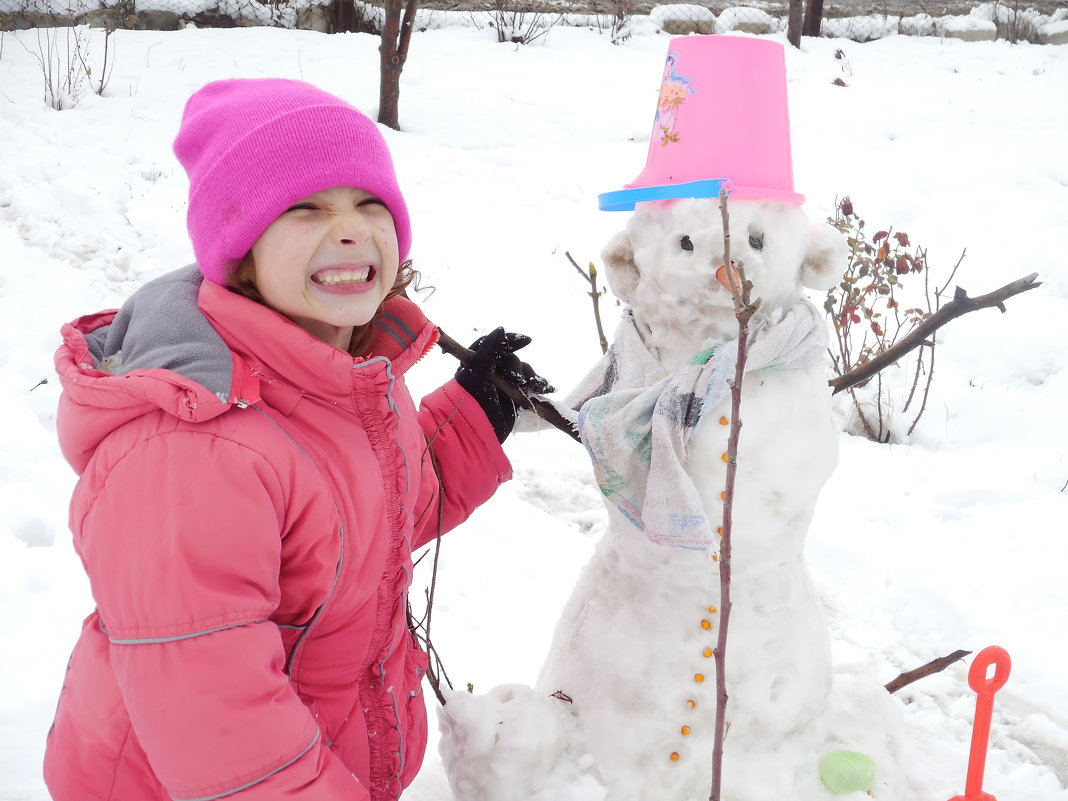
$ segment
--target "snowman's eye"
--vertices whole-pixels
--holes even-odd
[[[683,235],[680,241],[681,248],[685,251],[692,252],[694,248],[693,244],[688,235]]]
[[[752,249],[759,251],[763,249],[764,243],[762,234],[758,236],[752,235],[749,236],[749,244]]]

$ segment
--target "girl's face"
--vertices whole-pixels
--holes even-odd
[[[352,187],[334,187],[316,193],[294,204],[268,227],[252,247],[256,287],[267,304],[316,337],[340,349],[347,351],[353,328],[369,323],[397,277],[399,263],[398,244],[393,218],[383,202],[364,190]]]

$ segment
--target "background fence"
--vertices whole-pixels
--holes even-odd
[[[762,34],[786,31],[789,8],[788,0],[747,0],[665,4],[647,0],[422,0],[415,25],[420,30],[456,25],[472,26],[492,31],[500,41],[534,43],[558,25],[591,27],[620,42],[641,30],[658,30],[669,34],[743,32]],[[383,6],[361,0],[0,0],[0,30],[85,24],[96,27],[168,30],[193,24],[199,27],[272,26],[333,32],[352,31],[380,33],[384,17]],[[1049,44],[1068,43],[1068,6],[1064,0],[998,0],[977,5],[956,0],[833,0],[823,7],[820,35],[866,41],[896,34],[951,37],[970,40],[1002,39]]]

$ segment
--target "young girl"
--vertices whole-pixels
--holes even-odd
[[[83,317],[65,327],[55,362],[64,387],[57,426],[64,454],[80,476],[69,511],[73,535],[96,601],[71,658],[45,757],[45,779],[55,801],[241,798],[304,801],[395,800],[419,770],[428,727],[420,685],[427,661],[406,626],[406,596],[412,569],[411,551],[465,520],[511,473],[500,445],[514,424],[515,408],[489,383],[489,372],[502,366],[528,392],[552,390],[512,353],[530,340],[498,330],[477,344],[476,359],[416,408],[404,384],[404,372],[434,345],[438,332],[401,293],[411,279],[409,218],[384,140],[375,125],[349,104],[300,81],[232,80],[208,84],[188,101],[174,150],[190,176],[188,226],[198,264],[143,286],[121,309]]]

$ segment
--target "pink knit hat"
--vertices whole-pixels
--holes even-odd
[[[345,101],[304,82],[281,79],[235,79],[208,83],[188,100],[173,150],[191,179],[187,225],[199,267],[208,280],[224,284],[232,270],[272,222],[299,199],[335,186],[351,186],[366,190],[382,200],[391,213],[396,228],[401,262],[407,258],[411,239],[409,214],[398,186],[388,148],[375,123]]]

